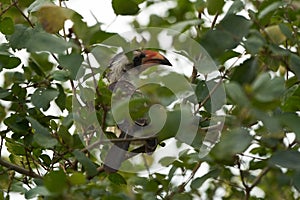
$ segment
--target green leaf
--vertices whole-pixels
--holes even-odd
[[[28,121],[18,114],[13,114],[9,117],[8,117],[4,120],[4,124],[10,128],[13,132],[17,133],[26,134],[29,128]]]
[[[235,103],[233,104],[237,104],[241,106],[247,106],[249,105],[249,101],[246,95],[240,85],[234,82],[230,82],[230,83],[225,84],[225,87],[226,93],[231,101]]]
[[[55,4],[46,4],[39,8],[38,12],[37,10],[38,18],[40,23],[43,27],[46,32],[51,33],[55,33],[62,29],[64,26],[64,24],[67,19],[71,19],[75,12],[76,11],[74,11],[70,9],[54,5]]]
[[[171,25],[169,28],[173,30],[175,30],[181,33],[185,31],[191,27],[194,26],[196,26],[202,23],[204,21],[199,19],[194,19],[192,20],[182,21]]]
[[[24,145],[16,141],[12,140],[6,140],[5,146],[6,146],[8,151],[13,154],[16,155],[23,155],[25,156],[26,154]]]
[[[207,0],[207,6],[208,12],[210,15],[221,14],[222,12],[223,7],[225,3],[224,0]]]
[[[278,100],[283,94],[284,90],[285,92],[285,87],[284,78],[280,77],[275,77],[272,79],[270,75],[268,73],[264,73],[258,77],[257,78],[252,85],[253,91],[253,93],[256,99],[261,102],[269,102],[274,100]]]
[[[39,145],[46,148],[50,148],[55,146],[58,142],[55,138],[53,138],[48,129],[43,126],[35,119],[30,117],[26,117],[26,119],[30,122],[32,127],[35,131],[33,138]]]
[[[299,152],[295,150],[285,150],[281,151],[278,151],[273,154],[269,160],[269,163],[273,165],[278,165],[285,168],[293,169],[297,170],[300,169],[300,152]]]
[[[53,6],[53,1],[51,0],[35,0],[28,8],[28,12],[30,13],[38,11],[42,6],[46,5],[50,5],[52,4]]]
[[[53,53],[63,53],[69,48],[74,46],[71,42],[67,42],[62,38],[56,36],[37,29],[38,28],[32,29],[20,24],[15,26],[15,31],[11,36],[7,37],[13,49],[19,49],[26,48],[28,52],[36,52],[45,51]]]
[[[280,120],[283,125],[289,130],[295,133],[297,139],[300,139],[300,116],[295,113],[284,113],[280,115]]]
[[[290,57],[289,61],[289,65],[290,69],[294,72],[298,79],[299,81],[300,79],[300,57],[295,54],[291,54]]]
[[[121,174],[115,173],[111,173],[110,175],[109,173],[108,179],[113,183],[118,185],[122,185],[122,184],[126,185],[127,183],[123,176],[119,175]]]
[[[137,14],[139,10],[138,3],[132,0],[125,0],[127,1],[121,0],[112,0],[112,6],[116,15],[133,15]]]
[[[11,92],[8,91],[10,90],[4,89],[0,87],[0,99],[3,99],[9,96],[10,94],[11,96]]]
[[[299,193],[300,191],[300,171],[297,171],[293,177],[293,186],[296,188]]]
[[[86,178],[83,174],[78,172],[74,172],[69,178],[68,176],[68,179],[70,183],[70,184],[75,185],[81,185],[86,183]]]
[[[6,112],[5,107],[0,104],[0,123],[4,120],[6,116]],[[1,92],[0,94],[1,96]]]
[[[25,198],[27,199],[31,199],[38,196],[49,196],[50,194],[50,192],[45,188],[47,187],[41,186],[36,186],[36,187],[29,190],[25,193]]]
[[[219,143],[212,149],[211,154],[218,160],[232,160],[234,155],[242,152],[247,148],[248,148],[251,143],[252,139],[252,136],[250,136],[247,130],[241,128],[237,128],[231,131],[222,133],[222,135]]]
[[[56,84],[58,89],[59,93],[56,99],[55,100],[56,103],[61,110],[62,112],[66,107],[66,95],[64,91],[64,89],[60,84]]]
[[[280,44],[284,42],[286,39],[286,37],[282,32],[279,26],[280,25],[273,25],[266,27],[265,30],[266,33],[273,43],[274,42],[276,44]]]
[[[50,167],[51,163],[52,162],[50,157],[48,156],[50,155],[44,154],[40,155],[39,157],[43,162],[43,164],[49,167]]]
[[[1,20],[0,18],[0,32],[1,32],[5,35],[9,35],[13,34],[14,30],[15,30],[14,25],[14,23],[12,19],[8,17],[6,17]]]
[[[74,150],[73,153],[73,154],[76,158],[83,166],[86,171],[88,176],[93,176],[97,174],[97,169],[95,164],[82,152],[78,150]]]
[[[83,61],[83,59],[82,55],[75,53],[74,53],[67,55],[63,55],[59,56],[59,64],[64,68],[68,69],[70,73],[70,77],[74,80],[75,80],[78,72],[80,68]]]
[[[163,166],[168,166],[172,164],[176,159],[176,157],[168,156],[164,157],[159,160],[159,163]]]
[[[63,70],[59,70],[57,71],[53,71],[52,74],[53,79],[58,81],[65,82],[69,80],[70,78],[70,72],[68,71]]]
[[[289,112],[293,112],[299,110],[300,110],[300,103],[299,105],[300,99],[300,89],[299,85],[295,85],[293,86],[287,90],[285,92],[283,96],[282,107],[284,111]]]
[[[261,51],[263,47],[263,46],[266,42],[264,38],[262,36],[260,32],[256,30],[252,30],[249,37],[244,41],[244,45],[246,49],[251,55],[255,55]]]
[[[213,58],[218,57],[223,54],[225,50],[234,48],[239,44],[243,37],[247,35],[252,22],[245,18],[241,16],[235,15],[226,15],[223,20],[217,25],[215,30],[211,30],[207,31],[203,37],[201,38],[200,42],[203,46]],[[231,25],[234,24],[234,26]]]
[[[241,11],[244,7],[244,3],[240,0],[235,0],[227,12],[226,15],[233,14],[235,14]]]
[[[10,56],[6,55],[1,55],[0,53],[0,72],[2,68],[11,69],[15,68],[21,64],[21,60],[17,57]]]
[[[195,92],[197,99],[198,102],[202,102],[206,99],[209,94],[208,85],[207,87],[207,82],[205,81],[199,81],[197,84],[195,91]],[[204,106],[206,109],[206,110],[210,112],[211,110],[211,103],[213,103],[209,100],[205,102]]]
[[[279,24],[279,27],[281,31],[288,39],[292,39],[293,38],[293,34],[289,27],[285,24],[284,23],[280,23],[282,24]]]
[[[30,56],[30,60],[32,60],[39,68],[44,73],[52,70],[54,65],[53,63],[49,61],[49,53],[42,52],[40,53],[31,53]]]
[[[262,19],[263,18],[271,12],[275,11],[277,9],[281,6],[285,4],[286,3],[279,1],[277,1],[275,2],[271,4],[270,4],[262,10],[260,11],[258,15],[258,19]]]
[[[197,190],[202,186],[205,181],[211,178],[217,178],[219,176],[220,172],[220,170],[218,169],[214,169],[210,171],[201,177],[194,179],[191,183],[191,189]]]
[[[39,88],[32,94],[31,99],[32,104],[38,108],[42,108],[45,112],[50,106],[50,102],[56,98],[58,96],[59,92],[56,90],[52,88]]]
[[[115,35],[115,33],[111,33],[102,31],[101,30],[97,30],[90,38],[89,44],[92,44],[101,43],[107,39]]]
[[[44,176],[44,184],[48,191],[54,194],[62,194],[67,187],[68,186],[67,182],[67,178],[65,173],[61,170],[57,171],[52,171]]]
[[[231,79],[232,81],[236,81],[237,82],[241,85],[248,84],[252,82],[255,78],[257,76],[258,68],[259,67],[257,59],[250,58],[242,63],[242,64],[236,67],[235,68],[232,74]]]
[[[184,200],[182,199],[187,200],[193,200],[193,196],[189,193],[176,193],[172,198],[172,200]]]

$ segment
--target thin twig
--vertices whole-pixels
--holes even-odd
[[[262,178],[271,168],[272,167],[268,166],[263,169],[262,170],[259,175],[255,178],[252,184],[252,185],[248,188],[252,190],[256,185],[258,185]]]
[[[175,194],[184,192],[185,190],[186,185],[193,179],[196,173],[200,167],[202,163],[202,161],[199,161],[196,165],[192,171],[191,175],[189,177],[187,180],[177,187],[177,190],[176,190],[172,192],[164,198],[167,200],[171,200]]]
[[[12,3],[11,4],[1,11],[0,15],[1,17],[4,13],[5,15],[5,11],[6,13],[11,7],[15,6],[16,3],[17,5],[17,1],[16,1]]]
[[[219,15],[219,13],[217,13],[214,18],[212,23],[211,28],[212,30],[215,26],[216,22]]]
[[[223,82],[223,78],[221,77],[218,83],[215,85],[214,86],[212,89],[213,90],[210,90],[209,94],[205,97],[203,101],[200,102],[197,110],[195,111],[198,112],[201,107],[204,106],[205,103],[210,99],[212,95]]]
[[[192,74],[190,80],[191,78],[191,83],[195,83],[197,78],[197,74],[198,72],[195,66],[193,66],[193,69]]]
[[[18,5],[18,1],[16,0],[14,2],[14,7],[18,8],[17,9],[21,14],[24,18],[29,24],[33,29],[34,27],[34,26],[32,22],[30,21],[29,17],[24,14],[24,13]]]

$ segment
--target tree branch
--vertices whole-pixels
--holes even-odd
[[[16,0],[14,2],[14,7],[17,8],[17,9],[21,14],[24,18],[29,24],[32,28],[34,27],[33,23],[30,21],[29,17],[24,14],[24,13],[18,5],[18,1]]]
[[[19,166],[4,160],[1,157],[0,159],[0,165],[1,165],[11,170],[13,170],[19,173],[30,177],[35,178],[43,179],[43,177],[37,174],[32,171],[31,171]]]
[[[90,150],[91,150],[101,144],[106,143],[116,143],[125,142],[129,141],[127,142],[140,141],[145,141],[147,140],[157,138],[155,137],[141,137],[137,138],[120,138],[114,139],[100,140],[96,142],[89,145],[81,150],[84,154],[85,153]]]
[[[4,9],[1,11],[0,16],[1,16],[7,12],[11,7],[15,6],[16,3],[17,5],[17,1],[13,2]],[[1,5],[1,7],[2,7],[2,6]]]

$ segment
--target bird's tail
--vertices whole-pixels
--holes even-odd
[[[117,172],[121,165],[123,161],[125,161],[126,154],[128,150],[130,143],[130,141],[125,141],[123,142],[118,142],[114,144],[113,145],[109,150],[104,161],[104,170],[109,173],[112,173]],[[122,131],[119,138],[130,138],[133,137],[129,135]]]

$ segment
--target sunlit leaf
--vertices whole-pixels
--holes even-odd
[[[208,13],[211,15],[219,14],[222,13],[222,9],[225,3],[224,0],[207,0],[207,5]]]
[[[68,176],[68,181],[73,185],[80,185],[86,183],[86,178],[82,173],[76,172],[74,173],[69,177]]]
[[[14,23],[12,19],[8,17],[6,17],[2,19],[0,17],[0,32],[1,32],[6,35],[10,35],[13,34],[14,30],[15,30],[14,25]]]
[[[279,26],[280,25],[271,25],[273,26],[269,26],[265,28],[265,31],[269,37],[274,43],[279,44],[285,41],[286,39],[286,37],[282,32]]]
[[[68,19],[70,19],[75,12],[74,11],[70,9],[57,6],[53,5],[44,5],[46,6],[42,6],[38,11],[38,17],[39,21],[42,25],[45,31],[49,33],[55,33],[62,29],[64,25],[64,22]]]

